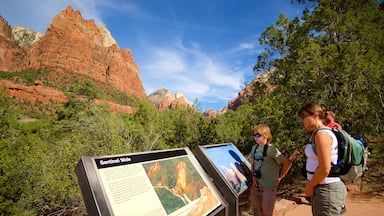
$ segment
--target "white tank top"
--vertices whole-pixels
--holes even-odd
[[[315,172],[319,164],[318,158],[316,154],[313,149],[314,147],[311,143],[307,145],[305,149],[305,154],[307,158],[306,166],[306,170],[313,173]],[[333,132],[330,130],[320,130],[316,132],[319,133],[327,133],[332,139],[331,160],[332,163],[335,164],[337,163],[338,153],[337,145],[338,145],[337,139]],[[319,184],[327,184],[341,181],[342,180],[338,177],[327,177]],[[313,174],[307,172],[307,180],[311,180],[313,176]],[[314,136],[313,139],[314,141]]]

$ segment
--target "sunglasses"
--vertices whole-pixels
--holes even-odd
[[[260,138],[262,135],[259,133],[257,133],[253,135],[255,138]]]
[[[302,114],[299,115],[300,119],[304,120],[305,119],[309,116],[308,115]]]

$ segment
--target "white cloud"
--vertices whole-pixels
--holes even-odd
[[[239,44],[239,49],[241,50],[245,50],[252,49],[256,46],[254,44],[249,42],[247,42]]]
[[[171,75],[176,75],[181,72],[186,70],[186,63],[184,58],[183,60],[183,54],[179,52],[176,50],[171,50],[167,48],[163,49],[159,48],[153,48],[155,49],[151,49],[152,56],[147,56],[149,57],[148,61],[150,62],[146,65],[141,66],[141,70],[152,71],[152,75],[156,77],[167,77]]]
[[[197,97],[202,103],[210,101],[213,102],[224,101],[224,104],[235,97],[240,90],[242,84],[244,79],[244,71],[235,71],[235,65],[231,65],[232,60],[213,57],[208,53],[200,48],[199,44],[194,44],[189,47],[182,45],[179,40],[173,40],[175,44],[167,44],[167,46],[161,47],[147,43],[151,51],[140,67],[140,71],[143,82],[148,94],[160,87],[166,88],[174,93],[181,92],[187,97],[189,101],[194,101]]]

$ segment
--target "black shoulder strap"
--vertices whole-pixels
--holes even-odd
[[[267,153],[268,146],[269,144],[268,143],[264,145],[263,152],[263,157],[266,157]]]
[[[267,153],[268,145],[268,143],[264,145],[263,152],[263,157],[266,157]],[[252,155],[252,158],[256,152],[256,151],[259,146],[259,144],[256,144],[256,148],[255,146],[254,150],[251,155]]]

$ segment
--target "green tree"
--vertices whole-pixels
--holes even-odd
[[[93,81],[89,79],[86,79],[80,82],[74,82],[70,88],[70,92],[76,96],[83,96],[89,101],[91,101],[93,99],[97,99],[101,97],[102,91],[98,88],[97,87]]]
[[[384,42],[382,38],[384,32],[383,21],[384,13],[378,10],[377,2],[373,0],[365,1],[344,1],[321,0],[312,2],[311,7],[304,11],[301,19],[297,18],[290,20],[282,14],[276,24],[268,27],[262,34],[260,43],[267,46],[265,53],[258,58],[258,62],[255,66],[255,71],[271,67],[276,68],[271,80],[274,84],[279,86],[274,94],[281,100],[280,93],[293,100],[287,104],[294,108],[305,102],[315,101],[330,109],[335,110],[338,114],[338,119],[344,127],[353,133],[361,133],[375,135],[382,134],[384,102],[382,96],[384,91],[383,84],[384,63],[380,58],[383,54]]]
[[[16,204],[22,195],[22,186],[20,183],[24,180],[23,168],[19,166],[21,158],[19,151],[20,146],[17,143],[18,138],[22,133],[21,124],[17,121],[19,113],[15,108],[17,102],[13,99],[9,98],[6,94],[5,88],[0,88],[0,164],[0,215],[10,215],[17,209]]]

